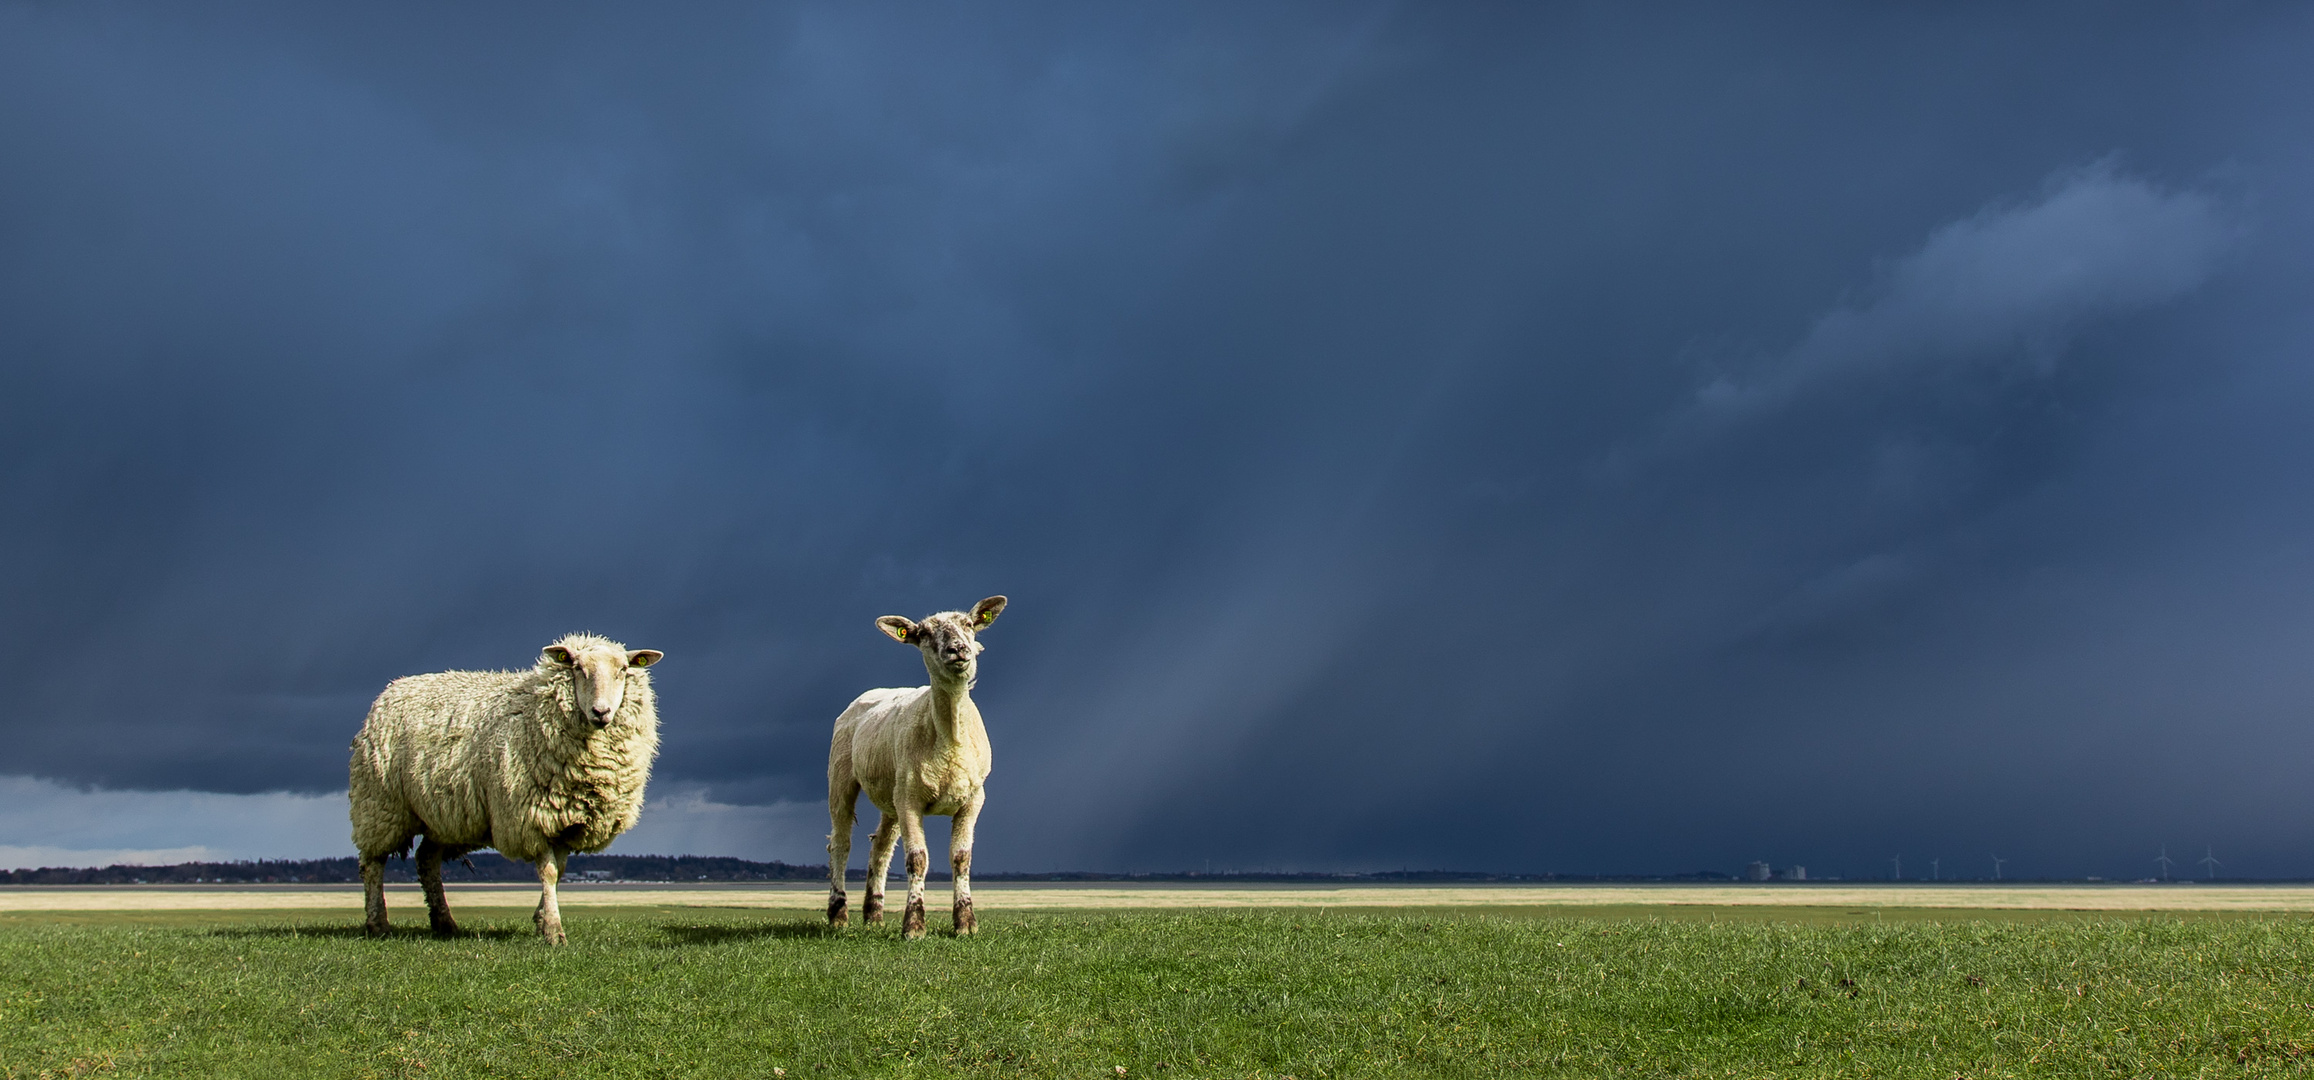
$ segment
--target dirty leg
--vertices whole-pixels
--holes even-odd
[[[437,937],[447,937],[455,935],[457,928],[446,901],[446,895],[441,877],[442,864],[446,853],[444,847],[428,837],[421,841],[415,854],[416,872],[422,887],[427,905],[431,930]]]
[[[951,859],[953,883],[952,919],[955,933],[962,937],[976,932],[970,877],[976,822],[984,803],[984,794],[976,791],[967,803],[951,820]]]
[[[848,919],[845,879],[854,824],[857,787],[846,793],[831,792],[830,800],[831,832],[828,838],[830,893],[827,908],[827,918],[830,926],[841,927],[847,925]]]
[[[863,910],[865,922],[879,925],[882,921],[887,879],[898,833],[897,822],[893,817],[886,816],[881,819],[872,837],[865,884],[866,898]]]
[[[903,936],[909,940],[920,938],[925,935],[926,919],[924,893],[924,884],[928,868],[928,852],[920,846],[907,851],[907,865],[909,884],[903,923]]]
[[[365,855],[359,862],[365,890],[365,933],[372,937],[384,937],[389,931],[389,927],[383,889],[384,856],[373,858]]]
[[[970,869],[972,858],[970,850],[952,852],[951,859],[953,883],[952,917],[955,933],[960,936],[967,936],[977,932],[970,887]]]
[[[561,945],[567,942],[559,911],[557,896],[557,885],[567,859],[567,853],[557,849],[538,861],[537,866],[542,889],[541,899],[533,919],[546,942],[552,945]]]

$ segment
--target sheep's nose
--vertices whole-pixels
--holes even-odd
[[[591,712],[595,723],[599,726],[606,725],[612,710],[608,705],[596,704],[591,707]]]

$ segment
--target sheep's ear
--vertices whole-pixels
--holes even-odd
[[[551,645],[542,650],[542,659],[558,665],[568,666],[574,663],[573,654],[565,647],[558,645]]]
[[[911,642],[918,628],[914,622],[904,617],[888,615],[877,618],[877,624],[884,633],[898,641],[905,643]]]
[[[639,668],[646,668],[663,658],[663,652],[657,650],[644,649],[631,651],[628,655],[628,666]]]
[[[986,598],[975,604],[971,612],[972,626],[975,631],[986,628],[994,621],[1007,604],[1007,597],[1000,595]]]

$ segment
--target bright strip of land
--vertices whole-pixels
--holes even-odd
[[[2314,912],[2314,885],[1767,885],[1626,885],[1382,887],[1084,886],[990,883],[975,888],[982,906],[1027,910],[1087,909],[1704,906],[1775,906],[2016,910]],[[359,887],[293,886],[213,886],[0,887],[0,912],[315,909],[361,910]],[[565,906],[668,906],[820,910],[825,894],[818,886],[642,886],[566,884],[559,896]],[[535,885],[468,885],[449,888],[454,907],[531,907],[537,899]],[[388,886],[388,906],[403,911],[422,910],[423,903],[414,884]],[[948,892],[942,888],[927,896],[935,910],[947,906]]]

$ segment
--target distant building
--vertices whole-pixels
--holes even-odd
[[[1772,879],[1773,873],[1772,869],[1766,861],[1754,861],[1748,865],[1745,876],[1750,881],[1768,881]]]
[[[1782,874],[1783,880],[1792,881],[1807,881],[1807,872],[1805,866],[1795,865],[1785,869]]]

